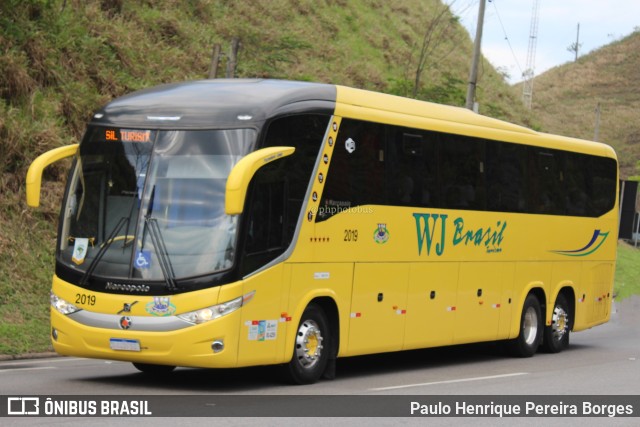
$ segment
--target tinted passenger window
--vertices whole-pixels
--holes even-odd
[[[343,120],[335,145],[328,175],[320,204],[317,220],[322,221],[336,214],[357,206],[372,204],[386,204],[385,157],[384,149],[385,127],[379,124],[349,120]]]
[[[494,211],[517,212],[524,212],[527,208],[526,200],[527,190],[525,177],[527,176],[526,161],[526,151],[521,145],[488,141],[486,158],[487,174],[487,210]]]
[[[558,150],[452,134],[343,119],[316,220],[321,221],[355,206],[371,204],[449,209],[597,217],[611,210],[616,202],[617,164],[614,159]]]
[[[437,165],[436,138],[428,132],[402,128],[394,128],[389,134],[387,149],[388,162],[387,166],[389,178],[387,184],[390,204],[405,206],[427,206],[440,199],[440,191],[437,181]]]
[[[484,159],[484,141],[456,135],[447,135],[442,138],[440,159],[441,165],[441,171],[440,178],[443,191],[443,207],[454,209],[485,210]]]

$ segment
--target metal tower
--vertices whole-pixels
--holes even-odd
[[[528,48],[526,67],[523,73],[524,82],[523,83],[523,102],[527,108],[531,109],[532,105],[533,86],[535,63],[535,55],[536,51],[538,27],[539,13],[539,0],[533,0],[532,16],[531,20],[529,41]]]

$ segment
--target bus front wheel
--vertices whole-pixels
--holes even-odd
[[[509,342],[510,351],[514,356],[521,357],[530,357],[535,354],[541,342],[543,326],[540,303],[537,297],[530,293],[525,300],[521,316],[520,327],[520,331],[518,337]]]
[[[324,372],[327,365],[330,347],[329,324],[326,315],[320,306],[312,303],[304,311],[297,330],[292,359],[285,367],[285,374],[290,383],[301,385],[314,383],[320,379]]]

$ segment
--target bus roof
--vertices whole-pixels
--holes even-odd
[[[116,99],[109,103],[94,115],[93,124],[127,127],[184,129],[189,128],[231,128],[246,127],[275,115],[289,111],[308,111],[314,109],[325,110],[332,115],[335,106],[336,90],[335,85],[277,80],[251,79],[215,79],[166,84],[134,92]]]
[[[609,145],[589,141],[540,133],[525,127],[480,115],[463,108],[444,105],[342,86],[318,83],[263,79],[215,79],[166,84],[134,92],[113,100],[95,114],[92,123],[107,126],[168,129],[225,128],[249,127],[276,115],[300,112],[323,112],[351,118],[432,130],[583,152],[615,158],[615,153]]]

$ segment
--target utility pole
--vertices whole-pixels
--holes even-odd
[[[577,61],[579,55],[579,51],[581,44],[579,43],[580,27],[580,23],[578,23],[577,26],[577,31],[576,42],[570,45],[567,49],[569,51],[574,53],[574,61]]]
[[[595,110],[595,124],[594,137],[594,141],[598,142],[599,136],[600,120],[601,112],[600,103],[598,102],[596,107]]]
[[[580,25],[580,23],[578,23],[577,26],[577,34],[575,46],[575,57],[574,62],[577,61],[578,57],[580,44],[579,43]]]
[[[479,7],[478,19],[474,44],[474,48],[471,67],[469,77],[469,82],[466,100],[466,108],[474,111],[474,104],[478,71],[478,64],[480,59],[481,49],[481,43],[483,28],[485,8],[486,0],[480,0]]]
[[[531,109],[532,107],[533,84],[535,72],[534,73],[535,65],[535,57],[537,41],[539,9],[539,0],[534,0],[533,2],[532,15],[530,27],[530,32],[526,67],[523,73],[524,80],[523,83],[523,102],[526,108]]]

